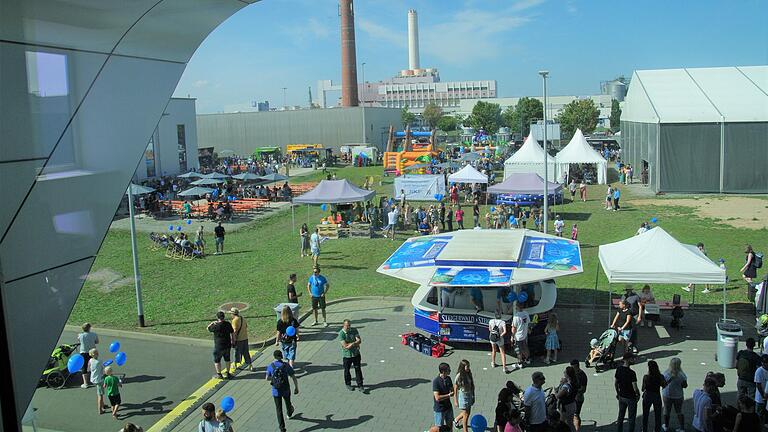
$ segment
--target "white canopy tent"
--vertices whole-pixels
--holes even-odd
[[[622,241],[599,246],[599,260],[609,283],[628,283],[713,284],[722,285],[726,283],[725,271],[703,254],[696,246],[681,243],[660,227],[656,227],[644,233]]]
[[[530,133],[521,148],[505,161],[504,166],[504,179],[515,173],[534,173],[539,175],[543,178],[545,177],[544,170],[545,153],[543,149],[533,137]],[[556,160],[554,157],[547,155],[547,180],[552,181],[556,181],[557,177],[556,166]]]
[[[448,180],[451,183],[478,183],[487,184],[489,180],[488,181],[488,176],[486,176],[470,165],[465,165],[462,169],[455,173],[449,175]]]
[[[556,160],[558,167],[560,173],[569,173],[570,164],[595,164],[597,173],[597,184],[606,184],[607,180],[607,161],[588,143],[581,130],[577,129],[574,135],[570,141],[556,156]]]

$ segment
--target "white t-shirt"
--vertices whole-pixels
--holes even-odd
[[[529,424],[543,424],[546,420],[546,405],[544,392],[541,389],[534,386],[530,386],[524,391],[523,398],[524,405],[530,407],[530,415]]]
[[[100,360],[91,358],[88,364],[88,368],[91,372],[90,377],[91,382],[95,384],[99,384],[103,383],[104,379],[103,374],[104,368],[103,364]]]
[[[393,226],[396,225],[398,216],[398,212],[395,210],[393,210],[388,213],[388,224]]]
[[[562,230],[564,226],[564,221],[562,220],[555,220],[554,225],[555,231],[559,233],[563,231]]]
[[[768,370],[761,366],[756,370],[755,375],[754,381],[756,385],[761,383],[763,386],[763,390],[766,391],[766,387],[768,384]],[[759,404],[765,403],[765,400],[760,393],[759,389],[756,389],[755,400],[756,403]]]
[[[763,345],[762,354],[768,354],[768,337],[764,339]]]
[[[516,330],[514,337],[516,341],[520,341],[526,339],[528,335],[528,328],[530,321],[530,317],[527,311],[520,311],[515,313],[513,318],[512,325]]]
[[[501,337],[501,335],[506,325],[505,321],[501,319],[494,319],[496,318],[489,320],[489,331],[492,329],[498,329],[498,332]]]

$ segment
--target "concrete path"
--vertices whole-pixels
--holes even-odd
[[[80,374],[73,375],[64,389],[38,388],[30,405],[37,409],[35,427],[66,432],[99,432],[119,430],[127,420],[145,428],[159,420],[181,401],[198,388],[200,384],[213,374],[211,351],[212,342],[202,341],[193,339],[140,335],[95,329],[101,339],[98,347],[102,359],[114,358],[114,354],[108,352],[109,343],[117,339],[121,344],[121,349],[128,355],[125,366],[115,368],[116,372],[126,374],[122,391],[123,406],[119,422],[115,420],[109,414],[97,415],[95,388],[81,389],[82,379]],[[59,343],[72,343],[76,338],[76,332],[69,329],[63,332]]]
[[[575,358],[583,361],[588,351],[589,340],[607,328],[607,310],[571,309],[558,311],[561,318],[563,348],[557,365],[544,366],[539,358],[533,366],[505,375],[500,368],[490,369],[490,359],[486,344],[457,346],[441,359],[427,357],[400,344],[400,334],[413,331],[413,312],[409,300],[358,300],[335,304],[329,310],[329,328],[304,327],[298,349],[297,371],[301,393],[293,398],[297,413],[287,423],[288,430],[308,432],[326,430],[369,431],[421,431],[429,428],[432,416],[431,381],[437,374],[438,363],[446,361],[455,369],[460,359],[468,359],[471,363],[477,387],[474,412],[484,415],[492,425],[497,393],[508,379],[522,386],[529,386],[532,371],[542,370],[547,378],[547,387],[558,384],[568,360]],[[640,329],[640,346],[645,349],[634,368],[640,380],[647,370],[645,361],[654,358],[664,370],[672,356],[680,357],[690,380],[685,407],[687,422],[691,419],[692,405],[690,398],[694,389],[700,386],[707,371],[723,371],[727,378],[726,388],[721,389],[724,401],[732,404],[735,399],[735,370],[721,370],[714,360],[715,345],[714,324],[717,314],[703,311],[689,311],[685,318],[686,328],[680,329]],[[278,431],[269,384],[265,381],[264,371],[271,358],[268,348],[256,361],[257,373],[245,372],[219,388],[208,400],[219,406],[223,397],[232,396],[237,404],[231,414],[236,430]],[[615,430],[617,407],[613,385],[613,370],[599,373],[588,369],[590,381],[583,413],[585,426],[594,422],[600,430]],[[340,347],[335,339],[344,318],[350,318],[360,331],[363,341],[361,349],[367,394],[347,391],[343,383]],[[194,412],[171,430],[180,432],[194,431],[200,417],[199,412]],[[670,317],[666,314],[663,321],[668,325]],[[640,429],[640,409],[636,428]]]

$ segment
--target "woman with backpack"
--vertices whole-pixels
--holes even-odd
[[[654,412],[655,432],[661,432],[662,407],[661,390],[667,385],[667,381],[660,371],[657,363],[652,360],[647,361],[648,373],[643,377],[642,386],[642,428],[643,432],[647,432],[650,412],[652,406]]]
[[[576,400],[580,387],[578,378],[574,368],[568,365],[565,370],[556,394],[559,410],[562,416],[563,421],[567,424],[571,432],[578,432],[577,425],[575,416],[577,407]]]
[[[505,350],[504,349],[505,341],[504,337],[507,333],[506,322],[501,319],[501,314],[500,310],[496,310],[494,319],[489,320],[489,339],[492,349],[491,358],[491,367],[494,368],[498,365],[495,363],[497,350],[500,352],[503,370],[506,374],[507,370]]]
[[[470,368],[470,364],[466,359],[462,359],[457,368],[457,374],[455,378],[453,391],[454,395],[454,401],[457,407],[460,411],[459,415],[454,419],[454,428],[462,428],[463,432],[468,432],[468,425],[471,413],[471,409],[475,401],[474,383],[472,373]]]
[[[747,296],[750,301],[754,300],[753,290],[752,285],[753,279],[757,277],[757,268],[762,267],[762,258],[757,263],[756,255],[751,245],[746,245],[745,254],[745,264],[740,270],[744,279],[747,283]]]

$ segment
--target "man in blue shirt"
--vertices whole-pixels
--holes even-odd
[[[313,275],[310,276],[308,280],[307,289],[311,297],[312,307],[314,318],[313,326],[317,325],[318,313],[318,309],[321,309],[323,318],[324,326],[327,327],[326,312],[326,294],[329,288],[328,280],[320,274],[320,268],[316,266],[313,270]]]
[[[276,349],[273,354],[276,360],[268,365],[266,371],[266,378],[271,384],[271,393],[275,403],[277,417],[280,430],[282,432],[286,431],[282,404],[284,399],[289,419],[294,414],[294,408],[291,402],[291,391],[288,376],[292,379],[294,386],[293,394],[297,395],[299,393],[298,384],[294,371],[289,364],[283,361],[282,351]]]
[[[481,289],[476,287],[470,288],[470,301],[475,308],[476,308],[477,312],[484,311],[483,296]]]
[[[510,287],[503,287],[497,289],[497,310],[501,313],[508,314],[512,313],[512,307],[513,303],[510,299],[510,295],[511,291]]]
[[[616,211],[620,210],[619,201],[621,194],[620,195],[620,190],[618,186],[614,188],[613,197],[613,210]]]

